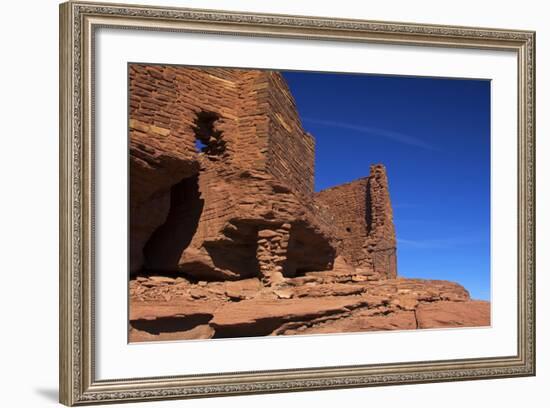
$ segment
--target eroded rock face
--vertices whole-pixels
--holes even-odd
[[[396,243],[388,181],[384,165],[372,165],[364,178],[314,194],[314,137],[303,130],[293,98],[282,76],[278,72],[214,68],[204,69],[156,65],[131,64],[129,70],[130,118],[129,122],[130,218],[130,340],[140,341],[424,328],[489,324],[488,303],[471,301],[464,287],[450,282],[397,279]]]
[[[130,341],[145,341],[177,339],[196,339],[301,334],[310,334],[459,327],[490,326],[490,303],[481,301],[472,301],[467,291],[461,286],[453,282],[400,278],[374,281],[356,280],[356,274],[323,275],[313,272],[307,276],[287,279],[275,289],[264,286],[257,277],[237,281],[193,283],[181,278],[141,277],[130,282]]]
[[[452,302],[446,301],[429,304],[422,304],[417,311],[418,328],[462,327],[488,326],[490,321],[490,308],[488,302],[480,301],[470,301],[461,302]]]

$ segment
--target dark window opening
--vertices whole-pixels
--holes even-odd
[[[351,228],[350,227],[346,227],[346,232],[351,233]]]
[[[196,142],[195,143],[196,149],[210,156],[218,156],[224,153],[226,148],[226,142],[224,141],[222,136],[223,132],[216,127],[217,123],[220,118],[219,115],[214,112],[206,111],[202,111],[197,114],[197,116],[195,120],[193,129],[195,133]]]

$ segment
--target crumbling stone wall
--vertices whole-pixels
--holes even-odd
[[[381,165],[372,165],[369,176],[324,190],[315,195],[315,199],[319,206],[331,214],[333,224],[337,229],[336,235],[342,239],[337,253],[342,256],[350,263],[363,273],[371,275],[377,279],[389,279],[397,277],[396,252],[396,243],[392,211],[385,168]]]
[[[393,213],[390,199],[387,175],[383,165],[372,165],[369,179],[367,201],[371,211],[367,212],[369,222],[368,227],[369,232],[365,247],[370,254],[373,260],[374,272],[389,279],[397,277],[396,240],[394,223],[393,222]]]
[[[471,301],[468,292],[461,286],[450,282],[397,279],[396,242],[387,176],[383,165],[372,165],[368,176],[314,194],[314,138],[302,128],[293,98],[282,76],[278,72],[214,68],[193,68],[158,65],[130,64],[129,69],[130,267],[130,340],[138,341],[290,334],[325,333],[440,327],[479,326],[491,324],[489,303]]]
[[[336,199],[329,191],[318,194],[313,200],[314,164],[314,139],[302,128],[293,97],[279,72],[215,68],[193,68],[159,65],[131,64],[129,68],[130,220],[130,270],[185,274],[196,279],[227,280],[261,276],[267,285],[298,274],[333,269],[336,256],[341,255],[362,273],[383,277],[395,276],[395,239],[385,172],[381,166],[372,167],[369,178],[333,189]]]
[[[233,149],[237,147],[233,139],[238,125],[237,121],[236,102],[239,98],[239,83],[241,76],[236,70],[214,69],[206,70],[153,65],[130,64],[129,69],[129,134],[130,156],[130,270],[136,271],[143,267],[143,249],[151,235],[165,220],[170,208],[170,189],[183,179],[197,175],[200,169],[200,157],[196,147],[197,133],[200,127],[200,114],[215,113],[219,119],[211,121],[217,132],[223,133],[227,148],[220,156],[229,159]],[[205,134],[203,142],[208,141]]]
[[[343,256],[349,262],[356,266],[366,268],[370,270],[373,269],[371,260],[364,248],[368,235],[368,225],[367,212],[369,208],[367,204],[367,191],[369,178],[365,177],[358,180],[340,185],[322,191],[315,194],[315,200],[329,212],[332,218],[333,225],[337,228],[337,235],[341,238],[341,243],[339,247],[338,254]]]
[[[129,69],[130,117],[130,271],[182,272],[199,280],[239,279],[261,274],[267,283],[305,271],[331,269],[337,244],[330,227],[316,214],[310,197],[313,187],[313,141],[301,128],[289,91],[279,73],[253,70],[191,68],[155,65],[132,64]],[[258,250],[266,230],[285,231],[285,242],[258,260]],[[174,236],[180,236],[178,228],[193,228],[190,241],[187,234],[174,245]],[[192,198],[195,207],[186,207],[180,203],[182,194]],[[188,215],[176,215],[178,208]]]

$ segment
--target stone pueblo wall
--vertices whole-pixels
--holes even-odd
[[[396,242],[387,175],[383,165],[372,165],[367,176],[314,194],[314,160],[315,138],[303,129],[293,97],[281,73],[270,71],[130,64],[129,75],[130,266],[130,341],[197,339],[250,336],[327,333],[443,327],[482,326],[490,325],[490,303],[472,301],[467,291],[457,283],[397,278]]]
[[[315,214],[311,197],[313,189],[313,140],[302,128],[291,96],[282,77],[277,72],[250,70],[206,69],[132,64],[129,69],[130,97],[130,268],[134,273],[144,269],[159,272],[182,272],[200,279],[237,279],[261,274],[270,282],[272,273],[279,279],[284,275],[293,276],[297,271],[322,270],[332,266],[337,243],[330,226]],[[275,253],[270,250],[260,256],[258,248],[266,245],[259,233],[265,230],[276,232],[273,240],[287,242]]]
[[[389,279],[397,277],[396,250],[396,240],[387,178],[385,169],[383,165],[373,165],[370,169],[370,176],[321,191],[315,195],[315,199],[319,206],[329,213],[333,224],[337,229],[337,234],[342,241],[337,253],[362,272],[369,275],[371,279]]]

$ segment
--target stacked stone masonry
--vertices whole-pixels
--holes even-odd
[[[206,338],[245,335],[316,333],[343,331],[446,326],[438,316],[452,314],[454,325],[482,324],[467,312],[473,308],[486,310],[486,306],[472,303],[466,290],[459,285],[447,282],[408,280],[397,277],[396,242],[386,169],[381,164],[372,165],[364,178],[314,193],[315,138],[302,127],[293,97],[282,75],[274,71],[181,67],[162,65],[129,64],[130,259],[131,341],[185,338]],[[430,309],[423,304],[439,302]],[[445,304],[443,313],[436,306]]]
[[[382,269],[374,257],[381,248],[395,252],[391,208],[383,166],[373,167],[371,176],[351,184],[353,192],[354,212],[344,214],[337,203],[330,199],[330,190],[314,196],[314,138],[303,129],[294,100],[284,79],[278,72],[213,68],[209,69],[133,64],[129,67],[130,89],[130,221],[131,236],[130,271],[180,272],[198,279],[216,280],[235,279],[272,275],[269,267],[287,277],[311,271],[332,269],[337,255],[363,273],[382,278],[395,276],[395,270]],[[278,261],[267,263],[258,259],[259,231],[276,230],[288,225],[288,243],[273,256]],[[371,219],[387,223],[383,229],[367,223]],[[373,176],[382,179],[378,189],[368,181]],[[345,224],[352,227],[354,241],[342,226]]]
[[[372,165],[369,176],[355,181],[324,190],[315,195],[315,200],[317,204],[332,216],[332,223],[337,230],[336,235],[342,239],[337,253],[358,269],[357,270],[369,275],[374,279],[391,279],[397,277],[396,249],[396,241],[386,173],[383,165]]]

